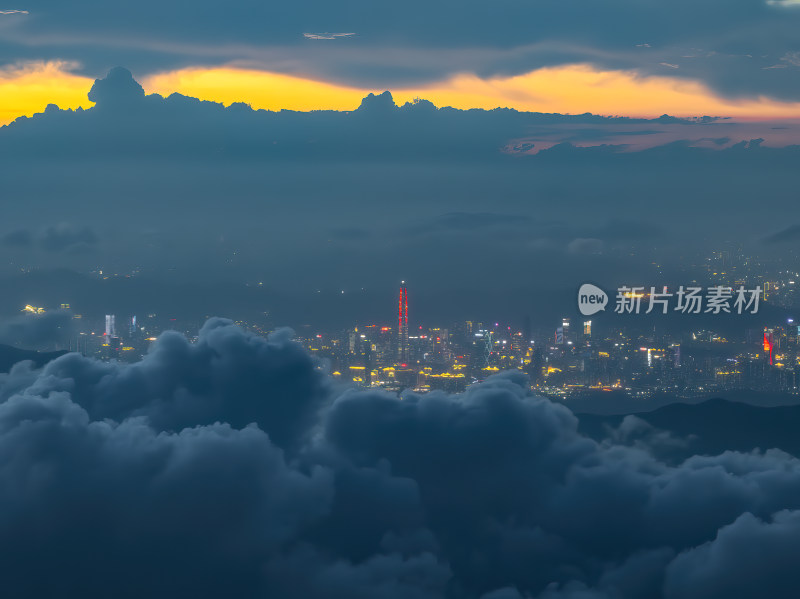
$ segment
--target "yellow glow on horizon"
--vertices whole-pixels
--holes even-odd
[[[285,109],[301,111],[320,110],[354,110],[369,91],[282,74],[261,71],[226,68],[203,69],[190,68],[181,70],[144,77],[141,82],[147,93],[158,93],[164,96],[177,92],[187,96],[229,104],[236,102],[244,102],[256,109],[278,110]]]
[[[656,117],[664,113],[676,116],[724,116],[755,120],[797,117],[800,112],[800,103],[779,102],[767,99],[737,101],[717,96],[701,83],[666,76],[644,77],[628,71],[599,71],[587,65],[569,65],[541,69],[515,77],[483,79],[471,74],[464,74],[422,87],[391,89],[395,102],[400,105],[417,97],[425,98],[440,107],[449,106],[462,109],[507,107],[525,111],[610,115],[638,117]],[[256,109],[281,110],[354,110],[368,93],[384,90],[351,87],[301,77],[256,70],[220,67],[216,68],[192,68],[138,77],[147,93],[158,93],[166,97],[173,92],[229,105],[234,102],[244,102]],[[29,63],[15,68],[0,70],[0,125],[10,122],[16,117],[41,112],[51,103],[64,108],[91,107],[87,94],[94,80],[70,73],[70,65],[62,62]]]
[[[21,116],[31,116],[36,113],[43,112],[48,104],[55,104],[62,108],[88,108],[94,105],[88,99],[87,94],[93,83],[93,79],[72,74],[68,70],[68,65],[61,62],[50,62],[46,63],[32,63],[0,70],[0,125],[6,124]]]
[[[464,74],[423,87],[390,89],[397,105],[421,97],[440,107],[449,106],[463,109],[508,107],[523,111],[610,115],[640,117],[656,117],[666,113],[675,116],[724,116],[754,119],[795,118],[800,110],[800,103],[779,102],[767,99],[737,101],[717,96],[701,83],[664,76],[646,77],[627,71],[598,71],[587,65],[569,65],[540,69],[524,75],[506,78],[482,79],[474,75]],[[147,91],[168,95],[173,92],[228,104],[238,101],[250,104],[253,108],[305,110],[321,109],[350,110],[357,108],[362,98],[370,92],[380,93],[382,89],[355,88],[291,76],[261,71],[229,68],[202,69],[192,68],[152,76],[144,79],[143,84]]]
[[[453,106],[459,108],[494,108],[500,106],[535,112],[574,114],[590,113],[608,116],[623,116],[653,118],[665,114],[682,117],[701,116],[723,116],[750,119],[797,118],[800,103],[779,102],[767,99],[737,101],[717,96],[702,83],[665,76],[641,76],[631,71],[599,71],[587,65],[578,64],[544,68],[519,76],[484,80],[472,75],[457,76],[445,83],[411,91],[408,95],[401,92],[394,94],[398,100],[405,101],[416,95],[430,100],[438,106]]]

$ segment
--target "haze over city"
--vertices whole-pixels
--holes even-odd
[[[279,599],[657,599],[797,597],[800,550],[800,405],[800,214],[797,207],[800,152],[800,3],[795,0],[416,2],[384,5],[361,1],[140,3],[131,6],[35,1],[0,8],[0,410],[0,581],[8,597],[267,597]]]

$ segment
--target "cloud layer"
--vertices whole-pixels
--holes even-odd
[[[0,237],[0,244],[8,248],[34,248],[41,249],[47,252],[57,252],[78,253],[90,251],[98,241],[97,235],[91,227],[81,226],[76,226],[66,222],[48,226],[35,233],[27,229],[16,229],[8,232]]]
[[[175,333],[164,333],[143,361],[128,365],[101,363],[73,354],[58,358],[39,372],[20,366],[0,379],[0,534],[7,592],[14,596],[76,595],[85,597],[118,596],[246,596],[346,598],[511,598],[748,597],[767,584],[773,597],[788,597],[797,584],[795,538],[800,520],[800,459],[778,451],[696,456],[671,467],[655,458],[646,445],[599,444],[578,434],[576,418],[566,409],[529,394],[525,378],[517,373],[497,375],[455,397],[439,393],[399,398],[377,392],[338,388],[283,331],[267,340],[244,332],[225,320],[211,319],[193,345]]]
[[[793,56],[799,51],[795,34],[800,16],[795,2],[770,2],[766,0],[647,2],[614,0],[600,4],[587,0],[575,2],[503,0],[489,9],[484,3],[472,1],[457,4],[412,1],[399,6],[377,6],[363,0],[335,3],[312,0],[278,5],[247,1],[223,9],[208,0],[193,4],[191,28],[186,26],[186,10],[181,4],[145,2],[132,9],[121,7],[97,11],[89,2],[67,5],[49,0],[31,4],[29,18],[4,18],[0,41],[8,62],[43,58],[82,62],[84,71],[94,75],[120,61],[150,73],[191,66],[237,65],[369,87],[441,81],[459,73],[472,73],[484,78],[528,73],[542,67],[585,63],[611,70],[632,70],[641,75],[664,75],[701,81],[727,97],[769,97],[796,100],[800,98]],[[334,37],[336,43],[318,43]]]

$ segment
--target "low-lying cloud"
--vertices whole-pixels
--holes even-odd
[[[531,395],[521,373],[498,374],[458,395],[405,393],[402,398],[376,391],[341,388],[283,331],[267,339],[244,332],[227,320],[211,319],[193,344],[176,333],[164,333],[138,364],[102,363],[70,353],[36,372],[21,366],[0,378],[0,553],[5,568],[4,585],[9,596],[108,595],[162,597],[179,595],[302,598],[511,598],[752,597],[756,589],[769,588],[773,597],[791,596],[798,583],[794,538],[800,521],[800,460],[778,450],[693,457],[673,466],[657,460],[643,435],[636,444],[598,443],[578,434],[576,419],[568,409]]]
[[[85,226],[77,226],[66,222],[45,227],[37,232],[26,229],[17,229],[0,236],[0,245],[11,248],[34,248],[43,250],[47,252],[63,252],[76,253],[90,250],[98,243],[98,237],[92,228]]]
[[[66,343],[74,333],[73,316],[72,311],[63,309],[46,312],[42,314],[23,314],[0,321],[0,343],[10,345],[35,348],[45,345],[61,345]]]

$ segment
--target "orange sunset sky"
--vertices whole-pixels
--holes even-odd
[[[800,114],[800,103],[781,102],[765,98],[738,101],[717,95],[701,83],[669,76],[641,76],[631,71],[598,70],[587,64],[574,64],[564,66],[543,68],[515,77],[482,79],[467,72],[421,87],[390,89],[396,102],[401,104],[416,97],[428,99],[438,106],[450,106],[464,109],[506,107],[526,111],[655,117],[665,113],[677,116],[728,116],[743,119],[762,119],[795,118]],[[384,90],[350,87],[331,82],[264,71],[221,67],[211,68],[195,67],[180,70],[156,73],[134,73],[147,92],[168,95],[173,92],[222,103],[245,102],[256,108],[273,110],[288,109],[304,111],[319,109],[353,110],[367,93]],[[43,111],[48,104],[55,104],[62,108],[92,107],[86,96],[93,82],[92,78],[75,74],[72,64],[56,62],[32,62],[0,71],[0,124],[6,124],[18,117]]]

